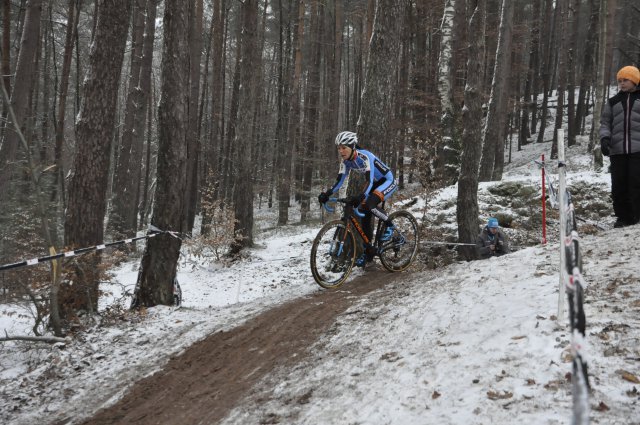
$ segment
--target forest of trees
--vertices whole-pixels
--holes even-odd
[[[417,181],[430,190],[459,181],[458,218],[460,241],[472,240],[477,234],[477,182],[501,179],[505,161],[524,144],[546,142],[544,128],[566,127],[569,145],[576,144],[576,135],[589,135],[588,152],[597,144],[587,115],[597,116],[620,66],[640,64],[640,7],[635,0],[25,0],[2,0],[2,57],[3,93],[0,156],[0,265],[42,252],[82,247],[133,236],[151,224],[163,230],[207,236],[221,223],[232,223],[236,237],[229,246],[233,253],[253,244],[254,208],[275,208],[278,225],[307,221],[320,184],[334,177],[337,158],[332,138],[341,130],[357,131],[362,145],[372,149],[395,170],[402,186]],[[26,282],[43,281],[52,301],[43,305],[67,322],[77,310],[92,310],[97,304],[101,260],[96,254],[68,263],[62,276],[52,278],[36,270],[2,278],[6,290],[26,289]],[[172,304],[171,288],[181,241],[167,233],[150,240],[142,257],[137,300],[141,305]],[[295,202],[300,216],[290,214]]]

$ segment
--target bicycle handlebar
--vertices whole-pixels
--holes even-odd
[[[335,212],[335,208],[333,208],[327,205],[329,203],[338,203],[349,204],[351,199],[347,198],[328,198],[330,199],[326,203],[322,204],[323,208],[327,211],[331,213]],[[354,207],[353,210],[354,214],[361,218],[365,216],[365,213],[360,212],[360,210],[356,207]]]

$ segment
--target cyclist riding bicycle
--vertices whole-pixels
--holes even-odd
[[[351,197],[352,205],[360,208],[365,215],[362,219],[362,226],[367,237],[371,240],[373,234],[372,213],[386,224],[386,232],[381,236],[382,241],[390,239],[394,229],[393,223],[389,219],[389,215],[378,205],[390,198],[397,188],[397,183],[390,168],[371,152],[360,148],[356,133],[344,131],[337,135],[335,141],[341,160],[336,183],[330,188],[319,194],[318,199],[322,205],[329,200],[330,196],[338,191],[344,182],[348,173],[352,170],[358,173],[368,175],[368,185],[362,193]],[[372,260],[373,256],[364,253],[356,260],[356,265],[363,267],[365,263]]]

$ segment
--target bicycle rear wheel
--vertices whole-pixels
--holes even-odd
[[[383,243],[379,255],[382,265],[388,270],[392,272],[402,271],[409,267],[416,257],[419,241],[418,225],[416,220],[410,212],[402,210],[391,213],[389,218],[393,223],[395,227],[394,231],[390,240]]]
[[[335,220],[325,224],[318,233],[312,245],[310,261],[311,269],[314,278],[317,283],[324,288],[337,288],[349,277],[355,261],[355,238],[352,232],[346,230],[345,223],[341,220]]]

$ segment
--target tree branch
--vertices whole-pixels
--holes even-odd
[[[12,341],[19,340],[24,341],[39,342],[43,342],[52,344],[60,342],[66,343],[68,341],[64,338],[57,337],[49,336],[51,337],[45,336],[7,336],[5,337],[0,337],[0,342]]]

